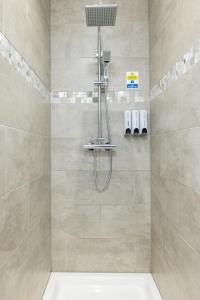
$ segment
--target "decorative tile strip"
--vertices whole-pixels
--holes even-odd
[[[30,66],[25,60],[17,51],[7,38],[0,32],[0,54],[3,58],[9,62],[9,64],[13,66],[20,75],[24,77],[27,81],[31,83],[34,88],[43,96],[48,99],[50,98],[50,93],[47,87],[46,87],[38,76]]]
[[[78,92],[54,91],[55,92],[52,92],[51,100],[52,98],[52,103],[56,104],[57,103],[66,103],[77,104],[75,103],[89,104],[96,103],[98,100],[98,94],[96,91],[82,92]],[[132,92],[126,91],[109,91],[107,96],[109,104],[116,103],[135,103],[148,101],[148,93],[144,91],[136,91]]]
[[[176,81],[179,79],[186,73],[194,66],[198,63],[200,62],[200,41],[198,41],[195,46],[194,46],[179,60],[176,63],[170,70],[168,73],[163,76],[151,90],[150,95],[150,100],[153,100],[159,96],[166,90]]]

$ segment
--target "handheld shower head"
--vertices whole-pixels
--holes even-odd
[[[118,8],[117,4],[99,4],[97,5],[87,5],[85,6],[86,18],[86,22],[87,26],[93,27],[110,26],[114,26],[116,21],[117,9]]]

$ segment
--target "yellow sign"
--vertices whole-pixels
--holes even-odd
[[[133,72],[126,72],[126,85],[128,89],[138,89],[139,87],[139,72],[135,72],[131,71]]]

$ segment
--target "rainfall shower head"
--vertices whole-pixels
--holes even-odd
[[[86,22],[87,26],[93,26],[97,27],[104,26],[114,26],[116,21],[117,9],[117,4],[100,4],[98,5],[87,5],[85,6],[86,18]]]

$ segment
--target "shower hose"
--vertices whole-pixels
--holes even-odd
[[[97,166],[97,153],[99,158],[101,157],[100,152],[101,154],[101,150],[97,150],[95,149],[93,150],[94,158],[94,177],[96,189],[99,192],[103,192],[108,188],[112,175],[112,149],[107,150],[105,151],[109,151],[109,169],[106,178],[106,180],[103,186],[100,186],[99,182]],[[105,87],[105,110],[106,118],[107,136],[108,140],[107,144],[111,144],[111,137],[110,126],[110,122],[108,108],[107,89],[107,87]]]

